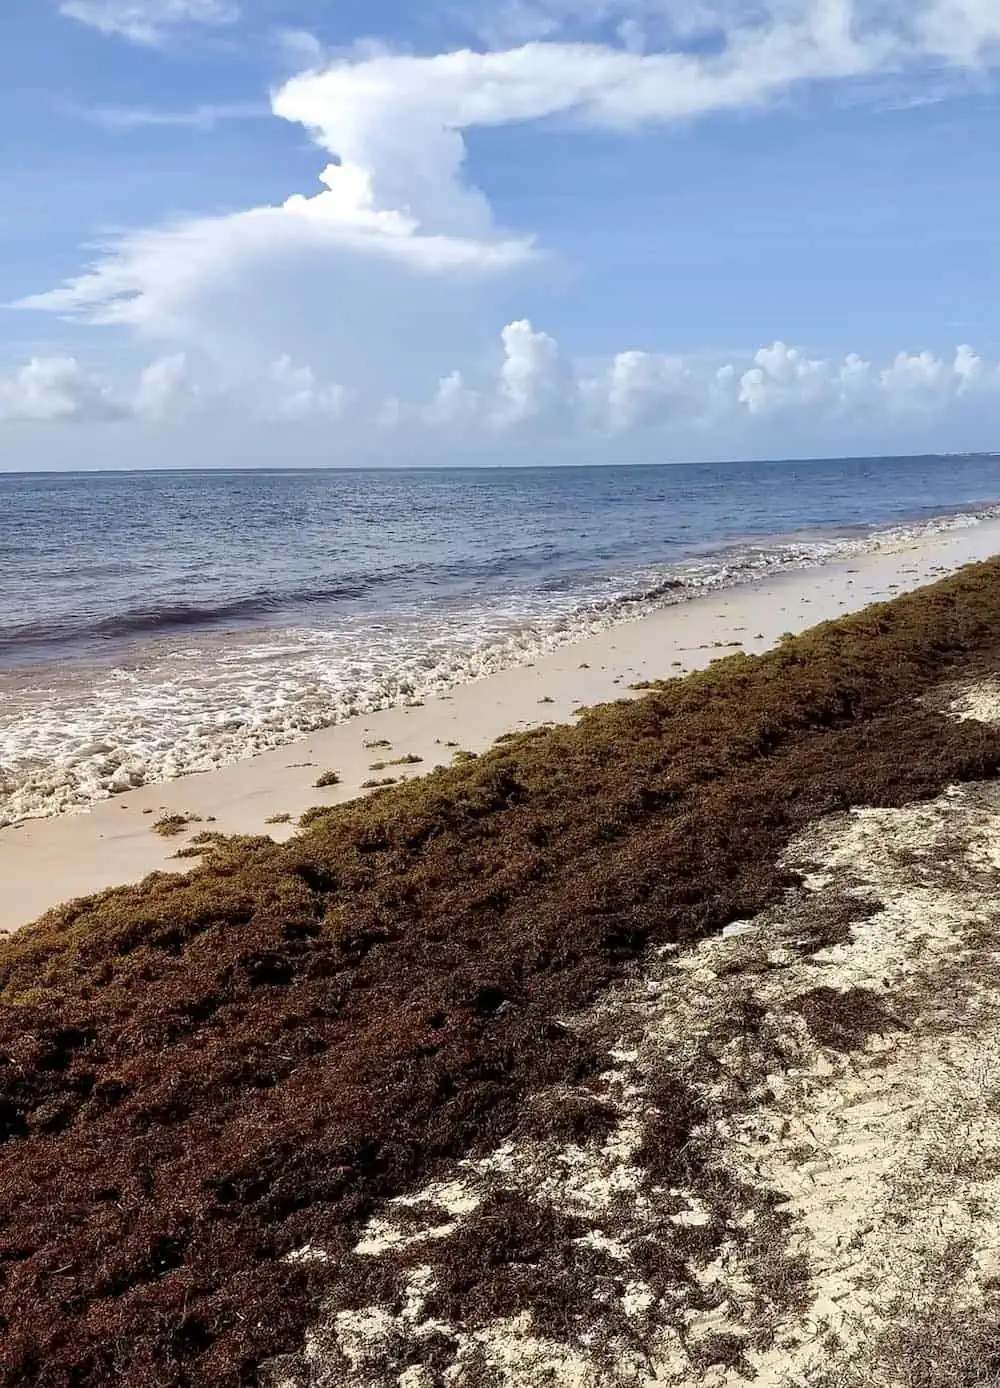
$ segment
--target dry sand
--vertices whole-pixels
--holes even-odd
[[[479,753],[506,732],[569,719],[579,708],[628,695],[633,682],[679,675],[701,667],[739,647],[753,654],[767,650],[784,632],[794,632],[920,586],[1000,551],[1000,520],[942,533],[854,559],[696,598],[564,648],[530,666],[511,669],[415,707],[382,711],[312,735],[295,744],[213,772],[128,792],[81,815],[30,821],[0,831],[0,931],[13,931],[66,900],[179,866],[173,855],[200,829],[288,838],[299,815],[313,805],[339,803],[356,797],[367,780],[415,775],[451,760],[460,749]],[[198,816],[182,835],[163,840],[151,828],[162,815]],[[337,771],[341,781],[335,788],[316,790],[315,781],[326,771]],[[408,756],[421,759],[409,765],[373,770],[373,764]],[[267,822],[288,815],[283,825]]]

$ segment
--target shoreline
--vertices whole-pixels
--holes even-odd
[[[207,605],[136,607],[102,626],[97,645],[48,646],[57,629],[44,633],[42,660],[12,661],[0,670],[0,829],[32,819],[84,812],[112,795],[216,770],[295,743],[337,724],[436,698],[508,669],[536,664],[563,649],[682,603],[778,578],[927,542],[940,534],[980,527],[1000,517],[1000,504],[985,502],[903,522],[750,532],[705,547],[696,545],[683,558],[583,580],[545,592],[467,594],[461,613],[447,601],[426,611],[401,609],[363,618],[346,610],[338,624],[280,621],[212,626],[229,608]],[[155,630],[160,620],[173,617],[193,624],[182,630]],[[15,651],[31,627],[13,629]],[[0,620],[0,644],[8,655],[8,630]]]
[[[851,558],[706,593],[556,649],[531,665],[513,666],[416,705],[367,714],[217,770],[141,787],[99,803],[86,813],[26,821],[0,830],[0,873],[5,887],[0,904],[0,932],[15,931],[61,903],[111,887],[133,883],[156,871],[185,873],[191,864],[174,856],[200,831],[290,839],[303,812],[316,806],[341,804],[360,796],[366,779],[412,779],[439,765],[449,765],[458,751],[481,753],[504,734],[569,720],[582,708],[630,696],[630,684],[688,674],[737,649],[761,655],[787,632],[794,633],[915,589],[1000,551],[1000,519],[987,519],[974,526],[940,531]],[[197,816],[181,835],[163,840],[151,830],[160,815]],[[315,780],[330,770],[341,778],[336,788],[317,790]],[[373,770],[373,763],[419,757],[408,765]],[[267,822],[287,814],[284,825]]]

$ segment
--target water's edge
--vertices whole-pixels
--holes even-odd
[[[580,600],[555,596],[527,616],[421,612],[404,625],[346,622],[342,629],[320,630],[298,627],[213,633],[148,643],[132,657],[104,666],[64,665],[0,674],[0,826],[77,811],[126,790],[232,764],[360,715],[422,700],[511,667],[532,663],[546,653],[700,595],[759,581],[778,573],[811,569],[1000,517],[1000,505],[908,525],[846,535],[824,534],[727,548],[714,554],[648,570],[628,588]]]

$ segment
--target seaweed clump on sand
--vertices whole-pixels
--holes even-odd
[[[779,862],[790,837],[822,815],[860,804],[898,806],[1000,769],[1000,733],[946,718],[916,696],[985,666],[1000,646],[1000,562],[990,562],[921,592],[789,640],[764,657],[734,656],[694,676],[655,687],[644,699],[589,710],[574,727],[545,728],[365,800],[310,814],[303,831],[285,845],[265,838],[216,842],[203,866],[65,906],[0,947],[0,1383],[85,1388],[115,1384],[231,1388],[254,1381],[259,1363],[296,1346],[337,1277],[338,1255],[381,1202],[514,1132],[538,1091],[590,1074],[600,1059],[560,1020],[633,966],[649,943],[685,945],[777,902],[792,883]],[[306,1245],[322,1245],[324,1260],[287,1259]],[[515,1273],[501,1270],[493,1282],[506,1297]],[[811,1020],[829,1022],[830,1008],[811,1001]]]

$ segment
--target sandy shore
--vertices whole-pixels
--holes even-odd
[[[532,666],[511,669],[416,707],[384,711],[317,733],[296,744],[211,773],[142,788],[98,805],[88,814],[28,822],[0,831],[0,931],[15,930],[61,902],[178,866],[174,854],[200,829],[288,838],[294,831],[294,821],[310,806],[352,800],[371,778],[413,776],[450,761],[458,750],[483,751],[504,732],[569,719],[578,708],[625,696],[635,681],[679,675],[704,666],[739,646],[752,654],[767,650],[781,636],[894,596],[1000,552],[1000,521],[990,521],[839,563],[701,597],[587,639],[545,657]],[[182,836],[163,840],[151,828],[163,814],[199,817]],[[324,791],[315,789],[316,779],[326,771],[338,772],[340,784]],[[373,770],[373,764],[410,756],[421,759],[409,765]],[[267,823],[287,814],[285,824]]]

